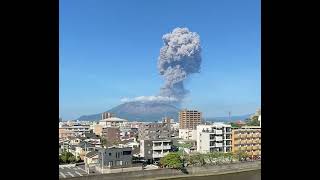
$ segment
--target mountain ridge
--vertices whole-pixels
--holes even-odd
[[[113,113],[117,117],[125,119],[129,121],[138,121],[147,122],[160,121],[164,117],[169,117],[175,119],[175,121],[178,121],[178,114],[181,108],[178,108],[173,105],[161,102],[143,102],[136,101],[132,102],[127,102],[114,107],[104,112],[109,112]],[[86,115],[81,116],[75,120],[84,121],[97,121],[101,120],[101,112],[96,114]],[[218,121],[227,122],[229,121],[229,117],[204,117],[203,119],[207,121]],[[231,121],[242,120],[249,118],[251,114],[247,114],[243,115],[231,116]]]

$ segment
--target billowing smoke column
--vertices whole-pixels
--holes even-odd
[[[191,74],[200,72],[201,56],[200,38],[198,34],[194,32],[190,32],[188,28],[175,28],[172,32],[164,35],[163,37],[164,45],[160,51],[160,55],[158,59],[158,68],[161,75],[165,78],[165,82],[164,87],[161,88],[160,92],[160,96],[168,97],[172,97],[180,102],[185,96],[188,92],[184,87],[183,81]]]
[[[184,87],[183,81],[191,74],[195,73],[199,73],[200,69],[201,59],[201,54],[200,39],[198,34],[194,32],[190,32],[187,28],[175,28],[171,33],[165,34],[162,38],[164,42],[164,46],[160,50],[160,55],[158,59],[158,68],[160,73],[165,79],[165,83],[163,87],[162,87],[158,96],[141,96],[133,98],[122,98],[121,101],[124,102],[136,101],[145,102],[161,102],[168,103],[176,105],[180,104],[182,100],[188,92]]]

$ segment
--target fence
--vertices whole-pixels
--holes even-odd
[[[95,175],[83,176],[79,177],[67,178],[65,179],[76,180],[111,180],[115,179],[122,180],[128,179],[133,180],[144,179],[167,178],[175,176],[180,176],[201,175],[220,173],[227,173],[252,170],[261,169],[261,161],[253,161],[251,162],[246,162],[220,165],[210,166],[192,167],[188,167],[182,170],[170,169],[161,169],[149,170],[131,171],[119,173],[114,173]]]

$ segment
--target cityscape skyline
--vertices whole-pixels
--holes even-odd
[[[195,109],[203,112],[204,117],[212,117],[227,116],[230,111],[235,115],[249,114],[261,107],[260,42],[260,1],[248,1],[200,2],[196,4],[179,1],[168,1],[157,2],[137,1],[122,1],[112,2],[96,1],[94,2],[69,0],[71,1],[60,1],[60,41],[59,48],[60,52],[59,93],[59,106],[60,116],[64,119],[75,119],[83,115],[101,113],[122,103],[120,99],[142,96],[156,96],[164,80],[157,72],[157,59],[163,44],[162,35],[170,32],[177,27],[186,27],[200,35],[202,50],[202,63],[200,73],[192,75],[186,82],[185,86],[190,92],[183,101],[182,108]],[[162,13],[165,8],[167,13]]]

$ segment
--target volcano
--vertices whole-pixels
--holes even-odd
[[[162,102],[149,102],[136,101],[132,102],[126,102],[106,111],[115,114],[115,116],[130,121],[142,121],[149,122],[158,121],[162,120],[163,117],[168,117],[173,118],[176,122],[178,119],[178,114],[180,110],[180,109],[171,104],[169,104]],[[97,121],[101,120],[101,113],[97,114],[89,115],[85,115],[78,118],[77,120],[88,121]]]

